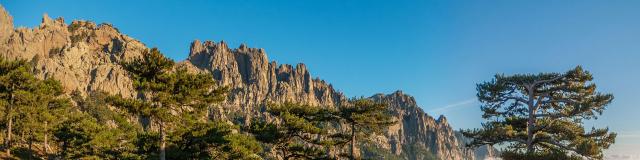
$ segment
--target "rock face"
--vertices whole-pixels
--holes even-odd
[[[212,74],[219,84],[230,88],[230,92],[226,102],[224,108],[233,112],[240,112],[248,114],[244,119],[248,120],[253,116],[260,115],[260,107],[264,104],[270,102],[298,102],[321,106],[335,106],[346,100],[341,93],[335,91],[332,86],[324,81],[317,78],[312,78],[309,72],[304,64],[298,64],[294,67],[287,64],[278,65],[275,61],[269,62],[266,54],[263,49],[250,48],[243,44],[238,49],[230,49],[225,42],[216,43],[209,41],[201,42],[197,40],[191,43],[190,55],[188,59],[181,63],[184,65],[193,66],[201,70]]]
[[[387,140],[381,142],[386,142],[384,148],[386,148],[386,143],[392,152],[398,155],[405,151],[412,151],[407,147],[420,148],[435,154],[439,159],[464,159],[466,158],[458,141],[453,130],[449,125],[445,117],[441,115],[437,120],[426,114],[423,110],[418,107],[414,98],[399,91],[388,95],[378,94],[370,97],[378,102],[385,103],[390,107],[396,119],[399,123],[390,127],[385,135]],[[414,159],[422,159],[425,157],[414,157]],[[406,153],[409,155],[416,155],[416,153]]]
[[[0,41],[0,55],[9,59],[23,59],[31,61],[37,76],[41,78],[54,78],[61,81],[67,92],[75,90],[83,92],[100,90],[115,94],[121,94],[126,97],[133,97],[132,83],[124,69],[119,65],[120,61],[139,55],[147,48],[140,42],[120,33],[109,24],[96,25],[95,23],[79,21],[74,21],[69,25],[65,24],[63,18],[51,19],[45,14],[39,27],[31,29],[23,28],[12,30],[13,26],[11,18],[2,7],[0,14],[1,30]]]
[[[475,149],[471,150],[472,149],[467,149],[463,150],[466,156],[471,158],[471,157],[477,160],[491,160],[498,159],[498,150],[492,146],[486,145],[485,146],[481,146]],[[458,139],[459,143],[459,145],[464,146],[466,143],[470,143],[470,139],[463,136],[462,133],[456,131],[455,135]]]
[[[121,33],[110,24],[96,24],[91,22],[75,21],[67,25],[62,18],[52,19],[45,14],[39,27],[14,29],[12,18],[0,5],[0,55],[9,59],[22,59],[30,61],[38,78],[53,78],[59,80],[65,88],[68,94],[76,90],[84,94],[93,91],[104,91],[111,94],[120,94],[125,97],[135,96],[131,81],[119,63],[137,56],[148,49],[144,44]],[[229,87],[230,91],[226,102],[218,107],[226,113],[221,115],[235,114],[237,116],[224,118],[239,118],[245,122],[256,116],[261,116],[263,112],[263,104],[271,102],[297,102],[326,107],[335,107],[346,101],[345,96],[323,80],[313,78],[304,64],[291,65],[285,64],[278,65],[275,61],[270,61],[263,49],[250,48],[243,44],[235,49],[230,49],[225,42],[215,43],[211,41],[201,42],[197,40],[191,44],[189,59],[178,63],[177,67],[186,67],[192,71],[212,74],[220,85]],[[405,159],[422,159],[427,157],[415,156],[418,151],[427,151],[439,159],[474,159],[474,155],[461,149],[461,139],[456,136],[443,115],[436,119],[428,115],[418,107],[413,97],[399,91],[388,95],[378,94],[370,97],[376,101],[388,104],[399,123],[390,127],[384,135],[375,135],[373,140],[378,147],[387,149],[398,155],[412,155]]]

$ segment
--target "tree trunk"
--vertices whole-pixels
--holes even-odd
[[[160,160],[166,160],[166,150],[165,146],[166,144],[165,139],[165,135],[163,123],[161,120],[159,124],[160,140],[160,154],[159,156]]]
[[[7,156],[11,156],[12,137],[12,125],[13,121],[11,116],[9,112],[8,120],[7,129],[7,133],[6,148],[6,152]],[[10,112],[12,111],[8,111]]]
[[[534,100],[534,93],[533,88],[531,85],[530,87],[526,87],[529,93],[528,93],[529,98],[528,103],[528,111],[529,117],[528,115],[527,130],[527,153],[534,153],[533,138],[535,126],[535,115],[536,109],[533,102]]]
[[[530,113],[527,125],[528,125],[527,132],[527,153],[533,153],[534,150],[533,145],[533,131],[535,127],[535,119],[534,115],[531,110]]]
[[[49,153],[48,146],[49,148],[48,141],[48,122],[45,121],[44,124],[44,147],[45,155],[48,155]]]
[[[34,151],[32,148],[33,139],[32,135],[33,137],[33,133],[31,133],[31,136],[28,141],[29,155],[29,160],[32,160],[33,159],[33,155]]]
[[[355,123],[352,123],[351,126],[351,134],[352,132],[351,139],[351,160],[355,160],[356,159],[355,155],[356,157],[355,150],[356,140]]]
[[[6,152],[7,156],[11,156],[12,138],[12,130],[13,118],[11,112],[12,114],[13,104],[13,100],[14,96],[15,95],[11,94],[11,98],[9,101],[9,103],[7,113],[8,122],[7,127],[7,133],[6,148]]]

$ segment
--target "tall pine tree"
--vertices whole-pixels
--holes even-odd
[[[350,138],[349,143],[350,141],[350,159],[357,159],[355,151],[357,144],[358,146],[357,134],[362,134],[360,135],[371,133],[381,133],[386,128],[391,125],[395,123],[391,115],[388,110],[387,106],[381,103],[377,103],[369,99],[360,98],[358,99],[354,99],[349,103],[340,107],[338,111],[334,114],[344,123],[347,124],[350,128],[351,133],[349,134]]]
[[[32,147],[34,142],[43,141],[45,153],[49,151],[49,135],[50,127],[56,124],[70,106],[69,102],[66,98],[62,97],[63,91],[62,87],[59,82],[51,79],[43,80],[38,79],[32,74],[30,65],[24,60],[8,60],[0,57],[0,96],[3,109],[5,111],[6,125],[6,135],[5,144],[6,154],[10,157],[14,141],[14,129],[21,133],[22,139],[26,139],[30,151],[34,151]]]
[[[34,152],[34,144],[42,142],[41,147],[45,154],[50,154],[50,150],[51,146],[49,144],[53,127],[56,126],[64,120],[69,112],[73,109],[69,99],[65,97],[61,84],[58,81],[51,79],[45,80],[37,80],[31,84],[34,88],[31,92],[22,92],[16,95],[16,100],[14,104],[18,107],[15,118],[17,121],[15,129],[22,134],[24,139],[26,139],[28,148],[29,151]]]
[[[184,122],[190,120],[196,120],[201,117],[204,117],[202,113],[213,103],[221,102],[224,98],[225,88],[216,88],[212,76],[208,74],[194,74],[190,73],[185,69],[174,70],[174,62],[161,54],[159,50],[155,48],[142,53],[142,56],[129,62],[125,62],[121,65],[130,73],[138,93],[138,99],[122,99],[118,97],[111,98],[112,103],[117,106],[122,106],[131,112],[140,115],[142,119],[157,124],[159,135],[159,158],[162,160],[166,159],[167,137],[167,133],[171,123],[178,122]],[[144,123],[143,127],[146,132],[148,129],[149,123]],[[180,114],[180,119],[176,119],[175,113]]]
[[[162,83],[161,78],[164,74],[168,73],[173,68],[174,63],[171,59],[167,58],[156,48],[153,48],[142,53],[141,57],[136,58],[132,61],[122,63],[122,65],[130,74],[134,82],[134,85],[138,92],[138,97],[141,102],[137,102],[142,105],[128,106],[129,107],[135,107],[135,112],[141,115],[144,130],[147,131],[151,123],[155,122],[159,125],[160,141],[159,155],[161,160],[165,160],[166,155],[165,146],[165,137],[164,122],[166,122],[171,110],[158,101],[162,100],[161,92],[169,87],[166,83]]]
[[[507,158],[512,157],[520,158],[553,156],[555,160],[560,156],[566,158],[578,158],[582,157],[599,159],[603,157],[602,150],[608,148],[614,141],[616,134],[608,132],[608,128],[585,130],[582,120],[593,119],[602,114],[606,107],[613,99],[613,95],[596,92],[596,85],[590,82],[594,79],[591,74],[579,66],[564,73],[517,74],[509,76],[501,75],[496,75],[494,79],[477,85],[478,97],[479,101],[483,103],[481,109],[484,113],[482,117],[488,121],[482,125],[482,129],[468,130],[462,134],[473,139],[469,146],[474,147],[487,144],[500,144],[507,145]]]
[[[78,91],[74,91],[71,95],[72,99],[76,102],[77,108],[69,112],[66,117],[54,130],[54,135],[59,145],[59,157],[65,159],[141,159],[142,157],[136,153],[136,147],[134,142],[139,131],[139,127],[130,123],[127,118],[128,114],[116,109],[110,108],[107,102],[108,94],[101,92],[91,92],[85,97]]]

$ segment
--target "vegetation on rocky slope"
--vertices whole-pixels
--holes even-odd
[[[35,78],[28,63],[24,60],[12,61],[0,58],[0,96],[2,96],[2,110],[6,112],[1,122],[6,132],[3,147],[8,157],[14,156],[20,158],[93,159],[194,159],[261,159],[268,157],[279,159],[338,159],[342,156],[355,160],[359,154],[354,154],[354,145],[358,143],[355,134],[379,132],[391,123],[389,113],[384,105],[365,99],[355,100],[347,106],[341,106],[336,109],[292,103],[286,103],[282,105],[270,105],[268,112],[272,114],[272,119],[257,120],[249,124],[233,124],[230,120],[211,117],[212,106],[224,100],[225,88],[216,86],[210,74],[193,74],[183,69],[174,69],[172,60],[166,58],[155,48],[143,53],[141,57],[122,64],[134,81],[139,96],[132,98],[125,98],[120,95],[112,95],[102,92],[94,92],[86,96],[77,91],[69,95],[63,94],[60,83],[52,79],[42,80]],[[351,154],[347,155],[336,154],[329,151],[344,146],[351,141]],[[331,125],[344,122],[352,125],[349,131],[339,131]]]

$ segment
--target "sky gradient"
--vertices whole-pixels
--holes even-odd
[[[233,48],[244,42],[250,47],[265,48],[270,59],[283,63],[305,63],[313,75],[328,81],[348,96],[369,96],[375,93],[389,93],[399,89],[414,96],[423,110],[434,116],[444,114],[455,129],[479,127],[481,121],[479,105],[475,97],[475,84],[490,80],[495,73],[511,74],[516,73],[562,72],[579,65],[592,72],[599,91],[613,93],[616,99],[597,121],[588,123],[587,127],[607,127],[619,133],[617,143],[606,153],[611,154],[640,154],[640,93],[640,1],[517,1],[392,1],[299,1],[193,1],[187,2],[131,1],[46,1],[26,0],[14,1],[0,0],[13,17],[16,26],[33,27],[39,25],[43,12],[52,17],[64,17],[68,24],[74,19],[79,19],[112,23],[123,33],[140,40],[150,47],[157,47],[168,56],[176,60],[184,60],[188,54],[190,44],[194,39],[219,41],[224,40]]]

